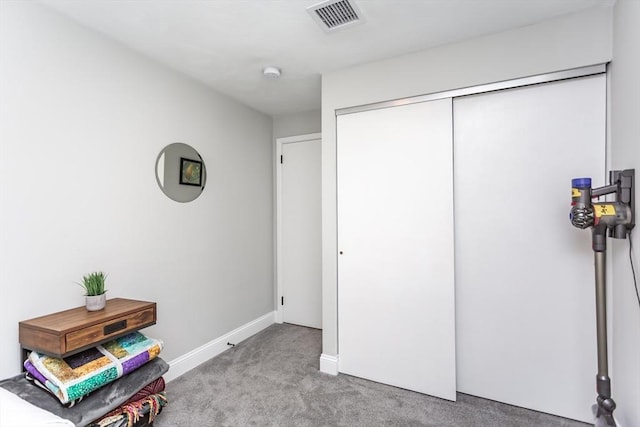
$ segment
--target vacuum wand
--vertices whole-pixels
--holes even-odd
[[[621,171],[610,171],[609,176],[610,185],[598,188],[591,189],[591,178],[577,178],[572,180],[572,206],[570,216],[571,223],[576,227],[582,229],[591,228],[592,234],[592,248],[594,252],[595,279],[596,289],[596,314],[598,370],[596,379],[597,401],[595,406],[596,426],[616,426],[613,415],[616,405],[611,396],[611,387],[608,372],[607,330],[606,313],[606,243],[607,233],[611,238],[625,239],[635,225],[634,217],[635,197],[633,189],[635,170],[629,169]],[[593,203],[591,199],[610,194],[615,194],[615,202],[599,202]]]

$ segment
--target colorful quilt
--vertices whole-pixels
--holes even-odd
[[[24,365],[29,375],[42,384],[64,404],[78,399],[123,376],[132,372],[157,356],[163,348],[163,341],[147,337],[139,332],[134,332],[124,336],[63,359],[45,355],[35,352],[31,352]]]

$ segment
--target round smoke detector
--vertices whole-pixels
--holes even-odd
[[[277,79],[279,78],[281,74],[281,70],[279,68],[272,66],[268,66],[263,69],[263,75],[268,78],[273,79]]]

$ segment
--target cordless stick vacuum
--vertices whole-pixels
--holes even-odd
[[[606,307],[606,243],[607,233],[611,238],[625,239],[635,225],[634,218],[634,182],[635,168],[621,171],[609,171],[609,185],[599,188],[591,189],[591,178],[577,178],[572,180],[572,206],[570,216],[571,224],[581,229],[592,228],[592,248],[594,252],[595,270],[596,302],[597,352],[598,371],[596,379],[597,402],[594,406],[596,427],[616,425],[612,414],[616,406],[611,396],[611,390],[610,379],[608,375]],[[611,194],[616,196],[614,201],[592,203],[592,199]]]

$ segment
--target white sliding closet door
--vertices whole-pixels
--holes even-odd
[[[453,267],[452,110],[451,98],[435,101],[344,115],[337,118],[338,206],[338,302],[339,370],[344,373],[448,399],[455,400],[455,331]]]
[[[605,185],[605,150],[606,84],[604,75],[595,76],[458,98],[454,102],[456,269],[456,300],[458,391],[587,422],[593,421],[590,408],[595,401],[596,350],[593,258],[589,231],[576,230],[569,222],[571,178],[587,176],[594,178],[594,187]]]

